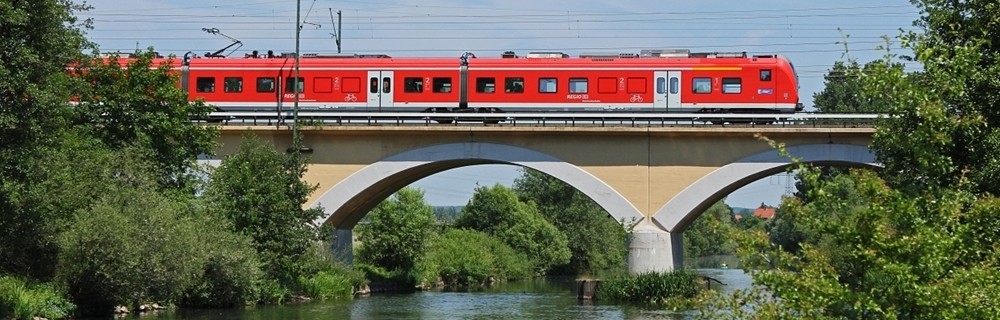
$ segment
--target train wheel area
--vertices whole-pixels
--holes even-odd
[[[434,121],[440,124],[450,124],[458,122],[475,122],[487,124],[498,124],[506,120],[506,116],[498,115],[504,113],[501,109],[492,107],[481,107],[479,108],[429,108],[423,112],[428,113],[448,114],[448,117],[430,117],[430,120]],[[472,114],[473,116],[464,117],[464,114]]]

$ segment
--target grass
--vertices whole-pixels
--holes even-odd
[[[345,275],[325,271],[321,271],[311,277],[299,279],[302,287],[303,293],[313,298],[322,300],[332,298],[345,298],[353,296],[353,287],[351,279]]]
[[[618,302],[640,303],[657,305],[674,304],[679,300],[692,299],[696,298],[701,289],[698,276],[688,271],[680,270],[674,272],[658,273],[647,273],[631,276],[621,276],[602,281],[597,289],[597,299]]]
[[[36,317],[51,319],[61,319],[69,317],[76,307],[49,284],[31,285],[25,281],[14,277],[5,276],[0,278],[0,318],[29,319]]]

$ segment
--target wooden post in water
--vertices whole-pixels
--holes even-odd
[[[582,279],[578,280],[577,279],[578,297],[579,300],[597,300],[596,291],[600,283],[600,279]]]

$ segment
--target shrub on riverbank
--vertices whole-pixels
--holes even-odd
[[[330,239],[314,243],[310,253],[306,255],[302,265],[304,276],[299,277],[299,283],[301,294],[317,299],[340,298],[349,298],[353,296],[356,288],[361,288],[369,283],[363,272],[338,261],[334,258],[328,246]]]
[[[531,276],[531,266],[528,259],[511,248],[500,240],[478,231],[458,229],[452,229],[439,236],[431,239],[427,251],[420,267],[420,272],[426,280],[431,281],[440,278],[445,285],[454,286],[481,285],[488,284],[492,281],[505,281],[511,279],[525,278]]]
[[[343,274],[325,271],[322,271],[310,277],[303,277],[299,279],[302,289],[302,293],[310,297],[317,299],[342,298],[353,296],[353,286],[351,280],[347,275]]]
[[[51,319],[61,319],[70,315],[76,307],[65,298],[65,297],[48,284],[36,285],[30,285],[24,281],[14,277],[5,276],[0,278],[0,318],[29,319],[40,317]]]
[[[57,282],[66,286],[68,293],[84,315],[109,315],[116,305],[136,306],[148,302],[173,302],[180,298],[185,290],[198,281],[198,277],[207,260],[210,250],[204,236],[210,232],[211,221],[197,217],[187,203],[165,197],[147,187],[131,185],[126,178],[116,182],[112,192],[97,200],[89,210],[80,210],[66,232],[60,235],[60,249]],[[122,170],[124,176],[131,172]]]
[[[695,298],[701,290],[701,286],[698,275],[684,270],[661,273],[657,272],[647,273],[631,276],[621,276],[602,281],[597,289],[597,296],[599,300],[603,300],[619,302],[646,303],[660,305],[675,303],[679,299],[688,299]]]
[[[186,290],[181,300],[178,304],[182,307],[209,308],[228,307],[239,307],[255,303],[261,298],[261,291],[258,287],[264,277],[257,254],[252,245],[252,240],[248,237],[234,233],[219,230],[215,232],[206,234],[207,241],[213,244],[208,253],[208,258],[202,270],[201,276],[195,284]]]

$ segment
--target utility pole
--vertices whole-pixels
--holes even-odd
[[[337,19],[334,24],[332,8],[328,8],[331,16],[331,21],[334,25],[334,31],[332,34],[335,40],[337,47],[337,53],[341,53],[341,36],[342,24],[341,26],[342,18],[341,12],[339,9],[337,12]]]
[[[793,178],[791,173],[786,173],[785,176],[786,179],[785,184],[785,191],[784,189],[785,196],[792,196],[794,192],[793,191],[794,186],[793,182]]]
[[[301,20],[301,0],[297,0],[296,15],[296,22],[295,26],[296,30],[295,37],[295,52],[293,88],[294,97],[293,110],[293,151],[297,156],[301,147],[301,143],[299,135],[299,125],[298,116],[300,88],[299,89],[300,73],[300,35],[302,27],[300,20]]]

